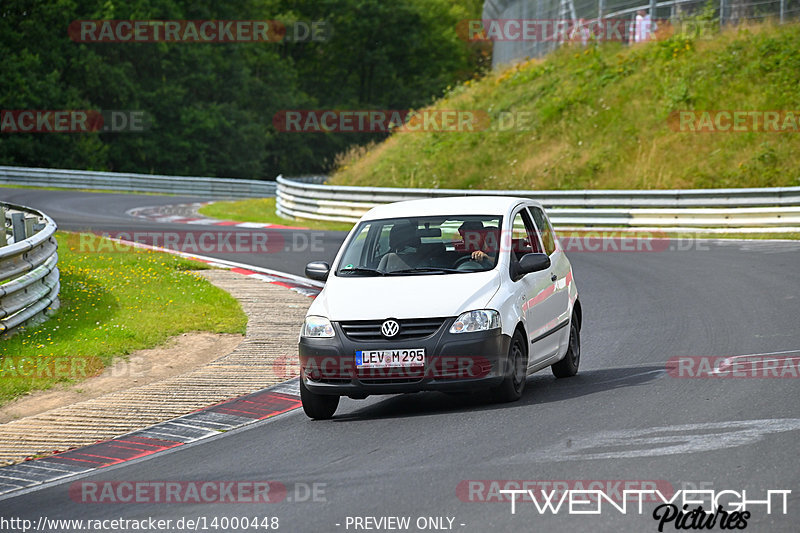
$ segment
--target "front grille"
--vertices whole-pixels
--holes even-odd
[[[409,319],[397,320],[400,326],[398,334],[390,338],[384,337],[380,330],[384,320],[352,321],[340,322],[343,331],[348,338],[355,341],[404,340],[425,338],[430,336],[437,332],[446,319],[444,318],[428,318],[424,319]]]

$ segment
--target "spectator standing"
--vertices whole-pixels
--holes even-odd
[[[645,42],[653,38],[653,35],[656,28],[649,14],[645,9],[640,9],[637,14],[631,28],[631,32],[632,36],[631,43],[638,43]]]

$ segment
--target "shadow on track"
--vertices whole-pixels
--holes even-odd
[[[554,403],[606,391],[644,385],[654,381],[665,375],[666,371],[663,366],[651,365],[642,366],[584,371],[571,378],[558,380],[544,370],[528,378],[526,388],[521,399],[513,403],[493,403],[488,392],[481,391],[459,394],[448,394],[437,392],[426,392],[386,396],[386,400],[348,413],[335,416],[333,422],[350,422],[386,418],[403,418],[459,412],[493,410]]]

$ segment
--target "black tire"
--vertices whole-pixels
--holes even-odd
[[[552,372],[556,378],[565,378],[575,376],[578,371],[580,360],[580,332],[576,317],[573,313],[571,321],[569,343],[567,352],[564,358],[551,366]]]
[[[318,420],[326,420],[332,418],[338,406],[340,397],[337,395],[324,395],[313,393],[307,389],[302,379],[300,381],[300,393],[303,409],[306,415],[310,418]]]
[[[526,340],[524,335],[517,330],[511,338],[504,379],[498,386],[492,389],[492,395],[495,401],[506,403],[519,400],[524,390],[526,384],[528,355]]]

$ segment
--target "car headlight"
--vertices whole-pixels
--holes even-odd
[[[461,333],[483,331],[494,329],[500,327],[500,316],[498,312],[494,310],[475,310],[463,313],[458,317],[449,330],[450,333]]]
[[[327,338],[334,337],[335,332],[329,319],[319,316],[307,316],[305,319],[301,335],[302,337],[323,338]]]

